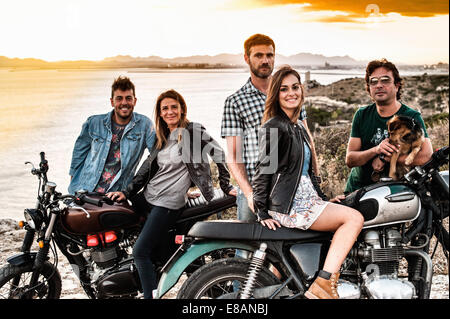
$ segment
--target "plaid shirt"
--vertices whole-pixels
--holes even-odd
[[[258,157],[258,132],[264,112],[266,95],[253,86],[250,77],[246,84],[240,89],[226,99],[224,109],[221,126],[221,134],[222,138],[229,136],[243,136],[243,146],[242,159],[245,164],[250,183],[255,174]],[[303,107],[299,119],[302,120],[306,119],[306,112]]]

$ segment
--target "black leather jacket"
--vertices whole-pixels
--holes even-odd
[[[187,128],[183,130],[182,137],[179,147],[184,162],[188,170],[193,186],[197,186],[207,201],[211,201],[214,196],[214,191],[211,176],[210,164],[207,155],[211,156],[218,168],[219,174],[219,183],[222,190],[227,194],[234,187],[229,183],[230,175],[226,166],[224,152],[218,143],[207,133],[205,128],[201,124],[190,122]],[[155,160],[160,150],[154,148],[146,160],[145,160],[132,181],[123,192],[128,199],[133,198],[142,188],[146,188],[149,182],[157,172],[159,167],[156,160]]]
[[[304,156],[304,141],[311,146],[307,132],[301,123],[297,124],[292,123],[286,114],[283,111],[282,114],[276,116],[265,122],[259,131],[258,141],[259,149],[259,157],[255,175],[252,182],[255,213],[257,213],[260,219],[266,219],[271,218],[267,210],[288,214],[290,210],[301,176],[303,168]],[[316,190],[321,198],[326,199],[326,197],[321,190],[312,171],[312,165],[310,165],[309,174]]]

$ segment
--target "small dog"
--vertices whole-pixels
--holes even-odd
[[[424,134],[421,125],[414,120],[414,119],[407,116],[395,115],[387,122],[387,126],[389,134],[389,143],[395,145],[400,145],[398,153],[393,153],[390,162],[389,176],[394,180],[398,180],[411,169],[408,167],[410,166],[418,152],[420,151],[422,143],[424,142]],[[397,163],[398,157],[403,154],[408,154],[405,160],[405,165]]]

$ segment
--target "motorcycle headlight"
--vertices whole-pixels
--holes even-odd
[[[25,209],[24,214],[25,219],[28,225],[33,229],[39,229],[42,223],[43,219],[43,217],[40,211],[35,209]]]

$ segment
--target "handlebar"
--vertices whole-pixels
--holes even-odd
[[[108,205],[114,205],[115,201],[108,197],[107,196],[96,193],[91,193],[83,191],[84,192],[79,192],[74,196],[75,200],[75,201],[78,205],[82,205],[85,203],[91,204],[100,207],[102,207],[104,202]],[[92,195],[101,196],[100,198],[94,198],[89,195]]]
[[[109,205],[114,205],[115,201],[110,198],[106,196],[105,195],[102,199],[103,202]]]
[[[48,184],[47,173],[49,168],[48,163],[45,157],[45,152],[39,152],[40,158],[39,168],[37,170],[32,163],[28,161],[24,163],[32,166],[31,174],[37,175],[40,181],[41,191],[38,198],[39,198],[40,204],[47,208],[57,204],[58,202],[63,201],[67,204],[74,203],[81,206],[86,203],[100,207],[102,207],[104,202],[108,205],[114,205],[114,201],[103,194],[95,193],[89,193],[85,191],[79,191],[74,195],[66,194],[68,195],[63,195],[60,193],[54,191],[55,185],[54,184],[50,185]],[[51,192],[48,191],[48,186],[53,187]],[[99,196],[101,198],[94,198]],[[53,199],[50,198],[54,195]]]
[[[422,169],[427,170],[428,170],[432,168],[437,168],[442,165],[449,162],[449,147],[445,146],[434,152],[430,160],[422,166]]]
[[[45,158],[45,153],[43,152],[40,153],[40,158],[41,160],[39,164],[39,169],[36,169],[33,164],[32,162],[28,161],[25,162],[25,164],[30,164],[32,167],[31,173],[34,175],[36,175],[40,178],[42,177],[44,181],[43,185],[42,186],[44,187],[48,180],[47,177],[46,173],[47,173],[49,168],[48,163],[48,162]]]
[[[436,151],[432,154],[431,158],[428,162],[421,166],[417,166],[411,170],[411,171],[404,175],[404,179],[410,182],[418,177],[423,177],[437,169],[441,166],[449,162],[449,147],[445,146]]]
[[[82,194],[76,197],[75,202],[79,205],[81,205],[85,203],[91,204],[100,207],[102,207],[103,203],[103,200],[101,199],[96,199],[89,197],[85,194]]]
[[[445,160],[448,161],[449,151],[449,147],[447,146],[445,146],[433,153],[432,157],[436,159],[437,161],[441,161]]]
[[[64,201],[66,205],[67,204],[70,205],[70,203],[74,203],[79,206],[82,206],[87,203],[93,205],[100,207],[102,207],[104,202],[105,203],[109,205],[114,205],[115,202],[111,199],[105,196],[102,196],[102,197],[98,199],[90,197],[89,198],[89,194],[81,193],[76,193],[76,195],[66,194],[67,195],[62,195],[60,194],[56,195],[54,199],[48,206],[54,205],[58,203],[60,201]]]

